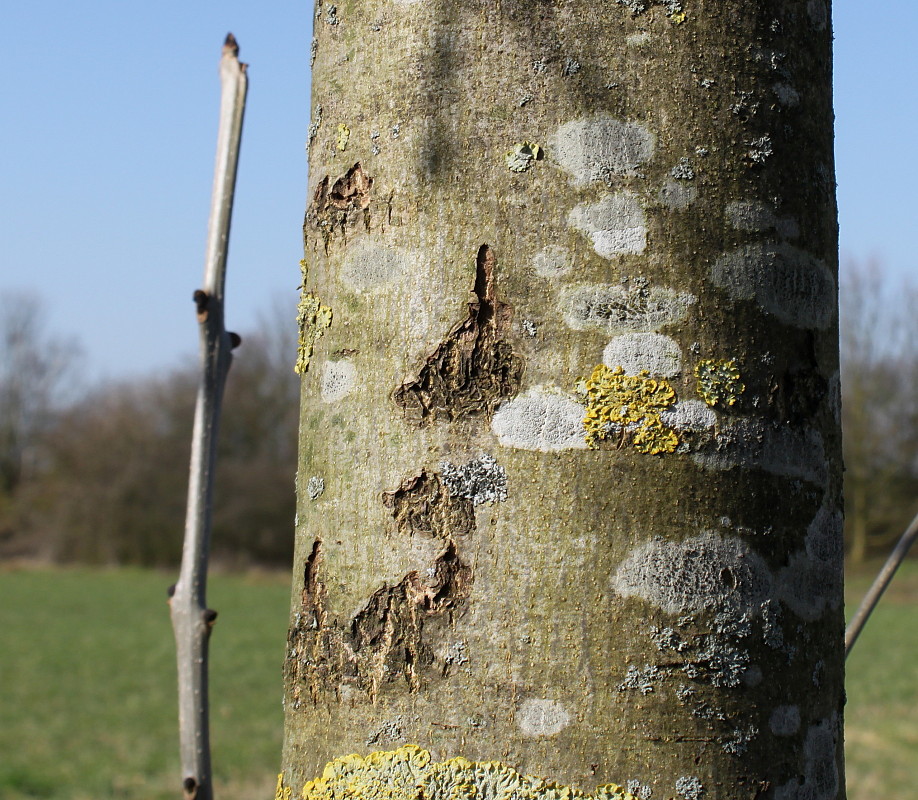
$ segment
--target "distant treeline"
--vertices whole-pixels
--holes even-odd
[[[0,556],[67,562],[175,566],[181,555],[192,421],[198,366],[192,362],[165,375],[100,386],[63,405],[58,400],[69,381],[65,359],[42,327],[40,303],[34,298],[4,298],[0,309]],[[893,284],[876,265],[845,264],[841,286],[842,416],[845,439],[846,545],[851,562],[886,553],[918,509],[918,313],[918,286]],[[266,314],[257,330],[244,334],[228,380],[220,432],[212,545],[214,561],[229,567],[289,566],[292,558],[299,388],[292,368],[296,351],[293,307]]]
[[[37,399],[54,381],[34,381],[25,374],[39,367],[48,354],[41,329],[33,329],[4,351],[5,362],[16,361],[20,370],[0,370],[0,396],[14,401],[3,406],[2,483],[0,487],[0,556],[63,562],[173,566],[180,560],[184,526],[192,423],[199,367],[194,361],[165,375],[104,385],[90,391],[66,407],[50,408],[50,398]],[[292,563],[299,380],[292,370],[296,352],[295,312],[292,306],[265,316],[257,330],[243,335],[243,345],[236,351],[226,390],[219,437],[212,544],[213,562],[233,568],[255,565],[287,567]],[[46,406],[41,414],[11,413],[21,395],[26,407]],[[11,313],[0,313],[0,324],[9,327]],[[1,307],[15,315],[22,302]]]

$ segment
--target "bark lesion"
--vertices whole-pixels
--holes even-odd
[[[448,421],[475,415],[491,415],[501,400],[518,393],[523,371],[523,360],[503,338],[512,320],[512,307],[496,298],[494,271],[495,257],[489,245],[482,245],[478,252],[473,292],[475,299],[469,303],[467,318],[454,326],[433,353],[427,357],[416,378],[405,383],[394,391],[393,400],[409,418],[422,426],[441,420]]]
[[[413,693],[421,689],[423,674],[444,675],[447,671],[437,666],[436,645],[465,605],[473,583],[472,569],[461,559],[456,538],[471,535],[475,525],[472,501],[450,495],[436,474],[424,472],[405,480],[396,490],[383,493],[380,500],[390,513],[397,533],[407,536],[419,535],[440,542],[439,553],[426,568],[409,571],[395,585],[383,584],[351,619],[343,623],[329,617],[322,540],[316,540],[304,566],[300,606],[289,635],[286,670],[295,708],[302,702],[304,689],[314,703],[331,694],[340,702],[349,688],[358,691],[374,703],[384,685],[400,684]]]
[[[326,238],[336,230],[345,230],[348,226],[360,221],[369,229],[370,217],[370,208],[374,179],[366,173],[359,161],[334,181],[330,175],[324,176],[317,185],[306,214],[306,225],[321,230]]]

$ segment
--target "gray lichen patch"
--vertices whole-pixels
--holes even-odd
[[[828,608],[836,609],[840,607],[843,597],[842,591],[843,581],[841,564],[822,561],[810,558],[805,550],[793,553],[790,557],[787,566],[781,569],[777,576],[777,588],[780,599],[796,614],[803,619],[811,622],[820,618]]]
[[[409,254],[400,249],[383,245],[368,237],[362,237],[348,245],[341,274],[348,290],[361,292],[375,289],[396,280],[406,272],[411,261]]]
[[[606,196],[595,204],[580,203],[568,215],[568,224],[583,233],[591,240],[594,250],[605,258],[611,258],[617,255],[642,253],[646,247],[646,215],[636,196],[629,192],[620,192]]]
[[[836,800],[840,787],[840,779],[836,757],[838,733],[838,724],[831,720],[825,719],[808,728],[803,748],[803,767],[802,776],[793,778],[783,785],[776,787],[774,794],[775,800]]]
[[[639,780],[634,779],[627,781],[626,786],[627,792],[640,800],[650,800],[653,794],[653,788],[648,784],[642,784]]]
[[[610,367],[622,366],[626,374],[635,375],[644,370],[653,376],[673,377],[681,373],[682,352],[679,344],[672,338],[661,334],[651,333],[633,333],[616,336],[606,347],[603,352],[603,363]]]
[[[506,471],[490,454],[484,453],[480,457],[460,466],[455,465],[448,461],[441,462],[440,473],[443,482],[451,495],[471,500],[474,505],[504,501],[507,497],[507,478]]]
[[[723,289],[735,300],[752,299],[764,310],[772,314],[786,324],[799,327],[827,328],[835,314],[835,288],[833,279],[826,265],[803,251],[785,244],[763,243],[746,245],[720,257],[711,268],[710,275],[713,284]]]
[[[356,381],[357,373],[356,367],[351,361],[345,360],[336,361],[330,360],[324,363],[321,381],[321,397],[324,402],[334,402],[347,396],[354,390]]]
[[[490,246],[482,245],[478,252],[473,290],[476,299],[469,303],[467,318],[454,326],[434,352],[428,356],[413,380],[409,380],[394,391],[393,400],[411,420],[422,426],[438,420],[450,421],[463,417],[492,414],[497,405],[505,398],[514,395],[518,390],[523,370],[523,360],[503,338],[512,320],[512,308],[497,299],[495,285],[495,258]]]
[[[843,517],[839,511],[832,511],[823,506],[819,510],[808,527],[805,539],[805,549],[808,556],[815,561],[822,562],[840,569],[843,561]]]
[[[766,232],[774,230],[781,236],[788,239],[795,238],[799,235],[799,227],[795,221],[789,218],[779,218],[768,204],[760,201],[733,201],[726,206],[725,213],[727,220],[733,228],[741,231],[754,232]]]
[[[684,800],[700,800],[704,793],[704,788],[700,779],[696,776],[682,776],[677,779],[675,785],[676,793]]]
[[[313,476],[308,479],[306,490],[310,499],[314,501],[318,499],[325,491],[325,482],[323,478],[319,476]]]
[[[792,478],[800,478],[820,486],[824,485],[827,479],[825,452],[822,437],[815,429],[795,429],[787,426],[773,425],[762,420],[745,418],[733,420],[722,424],[711,447],[692,453],[692,459],[700,466],[712,469],[727,470],[737,467],[758,468],[776,475]]]
[[[499,407],[493,416],[491,428],[502,446],[528,450],[553,451],[572,449],[586,449],[586,432],[583,425],[584,407],[558,390],[544,387],[533,387],[529,391],[506,402]]]
[[[570,724],[571,720],[570,714],[561,703],[555,700],[538,698],[530,698],[523,701],[517,713],[516,720],[519,727],[524,736],[532,738],[555,736]]]
[[[536,253],[532,261],[532,267],[536,274],[544,278],[551,279],[560,278],[569,272],[573,265],[573,258],[568,250],[560,246],[548,246]]]
[[[675,210],[686,208],[697,199],[698,193],[698,188],[694,185],[672,179],[668,179],[660,189],[657,196],[660,203],[669,208]]]
[[[679,401],[670,408],[661,412],[660,416],[663,424],[678,431],[688,431],[701,432],[713,428],[717,421],[716,413],[703,402],[689,399]]]
[[[690,614],[705,610],[714,610],[736,616],[745,613],[754,614],[772,593],[772,577],[763,560],[743,540],[733,537],[722,537],[712,531],[677,542],[654,539],[635,548],[616,571],[611,586],[621,597],[638,597],[670,614]]]
[[[797,90],[787,83],[780,82],[773,85],[772,91],[780,103],[787,107],[793,107],[799,104],[800,100],[800,96]]]
[[[786,737],[793,736],[799,730],[801,721],[799,705],[782,705],[775,708],[772,712],[769,718],[769,727],[771,731],[775,736]]]
[[[598,115],[567,122],[560,127],[550,142],[550,155],[555,158],[560,166],[572,176],[575,184],[582,185],[596,181],[607,181],[610,177],[618,175],[634,175],[639,167],[652,156],[654,148],[654,136],[645,126],[635,122],[624,122],[607,115]]]
[[[694,295],[667,287],[652,287],[646,279],[634,278],[620,285],[602,284],[573,287],[564,291],[561,298],[562,311],[566,323],[575,330],[598,328],[612,334],[632,332],[653,332],[665,325],[680,321],[687,316],[690,308],[697,300]]]

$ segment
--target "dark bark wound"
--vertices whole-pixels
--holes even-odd
[[[473,533],[475,524],[473,502],[465,498],[451,496],[439,479],[438,475],[422,471],[420,475],[406,479],[397,490],[383,493],[381,502],[390,510],[398,531],[409,535],[420,534],[447,540]]]
[[[358,161],[347,172],[332,183],[331,177],[327,175],[320,181],[315,190],[312,202],[307,210],[306,222],[327,232],[337,228],[344,228],[360,214],[363,218],[364,224],[368,226],[369,207],[371,200],[371,192],[374,180],[363,169]]]
[[[410,535],[419,534],[443,541],[443,550],[426,570],[409,572],[396,585],[380,587],[349,622],[329,621],[321,541],[317,540],[305,563],[300,608],[290,632],[286,670],[295,702],[299,701],[306,686],[314,703],[326,692],[340,699],[348,688],[358,690],[374,703],[383,684],[406,683],[411,691],[420,690],[423,673],[446,674],[448,665],[438,665],[434,644],[442,641],[454,613],[461,612],[473,582],[472,569],[460,559],[454,537],[469,535],[474,531],[474,513],[471,501],[450,496],[436,474],[422,473],[403,482],[399,489],[382,494],[382,503],[391,511],[397,531]]]
[[[497,300],[494,283],[495,258],[489,245],[481,245],[476,261],[476,273],[473,291],[476,299],[468,304],[469,312],[467,318],[452,329],[444,340],[426,360],[415,380],[405,383],[394,392],[393,399],[408,417],[422,426],[438,420],[452,421],[464,417],[492,413],[501,400],[518,392],[523,370],[523,360],[502,337],[512,318],[512,307]]]

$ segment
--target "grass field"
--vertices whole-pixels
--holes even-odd
[[[173,641],[165,600],[173,575],[140,570],[19,570],[0,573],[0,799],[46,798],[50,800],[173,800],[179,795]],[[289,593],[287,576],[236,577],[216,576],[211,581],[208,600],[221,613],[212,642],[212,716],[215,783],[218,800],[251,800],[272,798],[281,744],[281,669]],[[849,799],[916,800],[918,791],[918,564],[906,564],[863,634],[848,663],[847,747]],[[849,579],[848,602],[851,611],[866,589],[874,572],[866,571]]]
[[[0,799],[42,798],[76,800],[173,800],[181,796],[177,747],[174,645],[165,594],[175,575],[147,571],[25,570],[0,573]],[[282,742],[281,673],[289,599],[289,578],[278,576],[254,578],[215,576],[209,582],[208,601],[220,614],[211,643],[212,737],[215,789],[220,800],[272,798]]]

